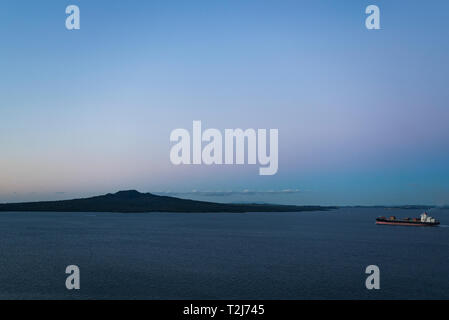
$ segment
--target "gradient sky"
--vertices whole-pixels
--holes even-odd
[[[0,201],[60,199],[131,189],[147,192],[180,192],[189,197],[215,191],[213,199],[225,201],[261,201],[304,204],[449,204],[449,1],[299,1],[295,0],[147,1],[56,0],[52,1],[1,0],[0,8]],[[173,166],[169,158],[171,130],[179,128],[191,129],[193,120],[201,120],[204,128],[279,128],[279,172],[273,176],[258,176],[258,166]],[[81,31],[68,31],[65,27],[65,7],[71,4],[79,5],[81,12]],[[381,30],[366,30],[364,9],[371,4],[379,5],[381,12]]]

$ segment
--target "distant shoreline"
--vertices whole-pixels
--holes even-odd
[[[225,213],[266,212],[291,212],[314,211],[324,211],[338,209],[334,206],[302,206],[288,205],[266,204],[230,204],[200,201],[164,196],[155,195],[150,193],[143,193],[133,190],[128,190],[94,197],[68,200],[15,203],[0,204],[0,212],[96,212],[143,213],[150,212],[195,213],[216,213],[221,212]]]
[[[418,210],[428,210],[436,208],[445,209],[449,209],[449,206],[421,205],[397,205],[393,206],[383,205],[330,206],[310,205],[291,205],[248,203],[220,203],[194,200],[169,196],[164,196],[147,193],[143,193],[133,190],[121,191],[116,193],[78,199],[51,201],[44,201],[0,204],[0,212],[102,212],[137,213],[155,212],[190,213],[213,213],[217,212],[230,213],[263,212],[292,212],[315,211],[327,211],[342,208],[370,208],[389,209]]]

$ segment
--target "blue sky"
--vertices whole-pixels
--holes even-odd
[[[192,190],[217,193],[222,201],[262,201],[305,204],[393,204],[416,203],[449,204],[449,89],[448,37],[449,33],[449,4],[445,1],[137,1],[41,1],[7,0],[0,3],[0,148],[0,201],[14,201],[69,198],[128,189],[152,192],[176,192],[199,197]],[[192,120],[201,120],[204,128],[279,128],[279,172],[273,176],[258,176],[258,166],[173,166],[169,160],[170,132],[178,127],[191,130]],[[381,30],[366,30],[364,9],[371,4],[379,5],[381,12]],[[81,11],[81,30],[65,30],[65,6],[77,4]]]

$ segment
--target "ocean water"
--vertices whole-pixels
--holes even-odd
[[[376,216],[393,214],[399,217],[416,216],[421,212],[414,210],[402,210],[345,208],[326,212],[221,214],[179,214],[165,213],[133,214],[101,213],[0,213],[0,299],[244,299],[449,299],[449,210],[432,210],[431,214],[442,222],[442,226],[434,228],[420,227],[378,226],[373,222]],[[65,287],[65,267],[74,264],[80,267],[81,289],[68,291]],[[365,267],[373,264],[380,267],[380,290],[366,290],[365,285]]]

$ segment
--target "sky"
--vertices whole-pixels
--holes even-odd
[[[226,202],[264,202],[335,205],[449,204],[449,52],[449,1],[389,1],[377,0],[329,1],[265,0],[175,1],[56,0],[52,1],[1,0],[0,8],[0,202],[66,199],[130,189]],[[170,161],[170,131],[183,127],[191,132],[194,119],[202,121],[203,128],[279,129],[279,170],[274,176],[259,176],[259,165],[173,165]],[[65,29],[65,8],[72,4],[80,7],[81,30]],[[365,8],[373,3],[380,8],[380,30],[367,30]]]

